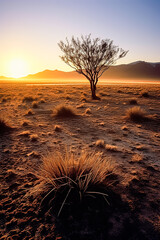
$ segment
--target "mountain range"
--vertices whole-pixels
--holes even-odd
[[[138,61],[128,64],[124,64],[113,66],[112,66],[103,74],[101,78],[104,79],[146,79],[160,80],[160,62],[154,63],[146,62],[142,61]],[[16,81],[20,79],[23,80],[39,80],[50,81],[56,79],[56,80],[60,79],[64,80],[65,79],[85,79],[85,77],[84,76],[79,74],[75,71],[67,72],[56,70],[44,70],[44,71],[33,74],[28,75],[28,76],[17,79],[15,79]],[[4,76],[0,77],[1,80],[14,80],[14,78],[10,79],[12,78],[2,77]]]

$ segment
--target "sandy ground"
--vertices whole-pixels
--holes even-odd
[[[0,232],[0,239],[94,239],[151,239],[149,240],[160,239],[160,85],[130,84],[98,86],[97,94],[101,97],[101,101],[91,101],[89,85],[75,85],[70,86],[66,85],[40,85],[0,84],[0,114],[14,129],[11,133],[7,132],[0,136]],[[98,206],[95,203],[94,208],[85,208],[75,216],[70,214],[57,218],[54,212],[40,212],[39,207],[40,199],[32,197],[25,197],[28,192],[38,183],[36,173],[42,162],[42,157],[58,149],[64,149],[67,145],[70,149],[78,155],[81,151],[94,152],[100,152],[104,158],[109,159],[115,166],[120,179],[113,187],[116,196],[110,197],[110,206]],[[138,123],[127,121],[124,117],[127,109],[133,107],[130,103],[130,99],[135,99],[140,107],[146,110],[148,115],[152,115],[153,119],[149,121]],[[71,105],[78,114],[78,118],[60,119],[54,117],[55,107],[60,104]],[[97,147],[96,142],[103,139],[107,147]],[[149,97],[141,97],[141,91],[148,91]],[[60,131],[55,130],[56,125],[60,127]]]

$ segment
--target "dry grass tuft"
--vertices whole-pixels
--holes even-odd
[[[46,196],[42,199],[41,206],[47,205],[56,201],[60,204],[59,209],[58,215],[60,214],[64,206],[69,203],[71,204],[73,203],[77,205],[85,198],[90,196],[94,198],[97,196],[100,196],[106,199],[107,195],[106,193],[107,186],[111,185],[112,183],[110,176],[113,174],[113,168],[109,162],[105,159],[101,159],[100,154],[91,154],[83,153],[78,157],[70,152],[65,152],[64,156],[61,152],[57,152],[53,155],[49,155],[43,159],[43,164],[41,170],[40,176],[41,182],[39,189],[37,187],[35,194],[40,193],[46,194],[44,195]]]
[[[121,127],[121,130],[126,131],[128,131],[129,130],[127,126],[125,125]]]
[[[77,109],[80,108],[84,108],[85,105],[83,103],[81,104],[76,107]]]
[[[10,132],[13,128],[10,126],[9,125],[7,122],[7,121],[0,117],[0,134],[2,134],[6,132]]]
[[[135,122],[139,122],[143,121],[147,119],[146,114],[146,112],[142,109],[140,107],[134,106],[136,107],[133,107],[127,110],[126,113],[126,118]]]
[[[19,135],[19,136],[28,137],[30,136],[30,131],[22,131]]]
[[[136,99],[131,99],[129,102],[130,105],[137,105],[138,104]]]
[[[38,102],[41,103],[45,103],[47,102],[43,99],[42,99]]]
[[[23,98],[23,102],[32,102],[36,99],[30,96],[27,96]]]
[[[83,102],[87,102],[87,99],[85,97],[81,97],[81,100],[79,101]]]
[[[131,162],[135,163],[134,162],[136,163],[137,162],[142,162],[144,158],[145,157],[141,154],[134,154],[132,157]]]
[[[77,115],[75,111],[71,106],[59,105],[55,108],[55,115],[56,117],[65,118],[69,118],[76,117]]]
[[[149,93],[146,91],[142,91],[141,94],[142,97],[149,98]]]
[[[30,139],[33,143],[34,142],[38,141],[38,135],[37,134],[34,134],[30,135]]]
[[[35,100],[32,104],[33,109],[34,108],[38,108],[38,104]]]
[[[105,148],[105,144],[104,140],[100,139],[96,141],[96,146],[98,147]]]
[[[54,131],[59,132],[63,131],[62,130],[62,127],[59,125],[55,125],[54,127]]]
[[[22,121],[22,126],[25,126],[23,127],[28,126],[29,126],[29,122],[28,121],[24,121],[23,123]]]
[[[91,114],[91,110],[92,109],[88,108],[85,110],[85,114]]]
[[[108,144],[106,144],[105,147],[106,150],[109,151],[113,152],[117,152],[118,150],[117,146]]]
[[[27,115],[29,116],[33,115],[33,111],[30,109],[29,109],[26,114]]]

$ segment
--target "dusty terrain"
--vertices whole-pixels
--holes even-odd
[[[0,84],[0,114],[14,129],[10,132],[3,133],[0,138],[0,239],[80,239],[103,239],[141,239],[156,240],[160,239],[160,85],[130,84],[98,86],[97,93],[102,99],[98,102],[90,99],[90,90],[88,85],[46,85]],[[42,157],[58,149],[62,149],[67,146],[78,155],[81,151],[100,152],[104,158],[109,159],[115,166],[119,179],[113,186],[114,194],[110,196],[110,206],[92,202],[92,207],[85,206],[80,212],[73,214],[67,212],[58,219],[54,213],[54,206],[52,211],[44,212],[39,209],[41,199],[25,196],[38,182],[36,174],[42,162]],[[124,119],[126,109],[133,107],[129,101],[133,99],[137,101],[137,105],[144,109],[152,118],[148,121],[137,123]],[[55,107],[60,104],[72,106],[79,117],[73,118],[55,118],[54,113]],[[104,140],[104,145],[98,147],[97,140]],[[150,96],[144,97],[140,94],[145,90]]]

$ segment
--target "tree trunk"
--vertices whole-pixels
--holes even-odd
[[[93,81],[92,79],[90,82],[91,91],[92,95],[92,99],[95,100],[100,100],[100,98],[96,96],[96,86]]]

